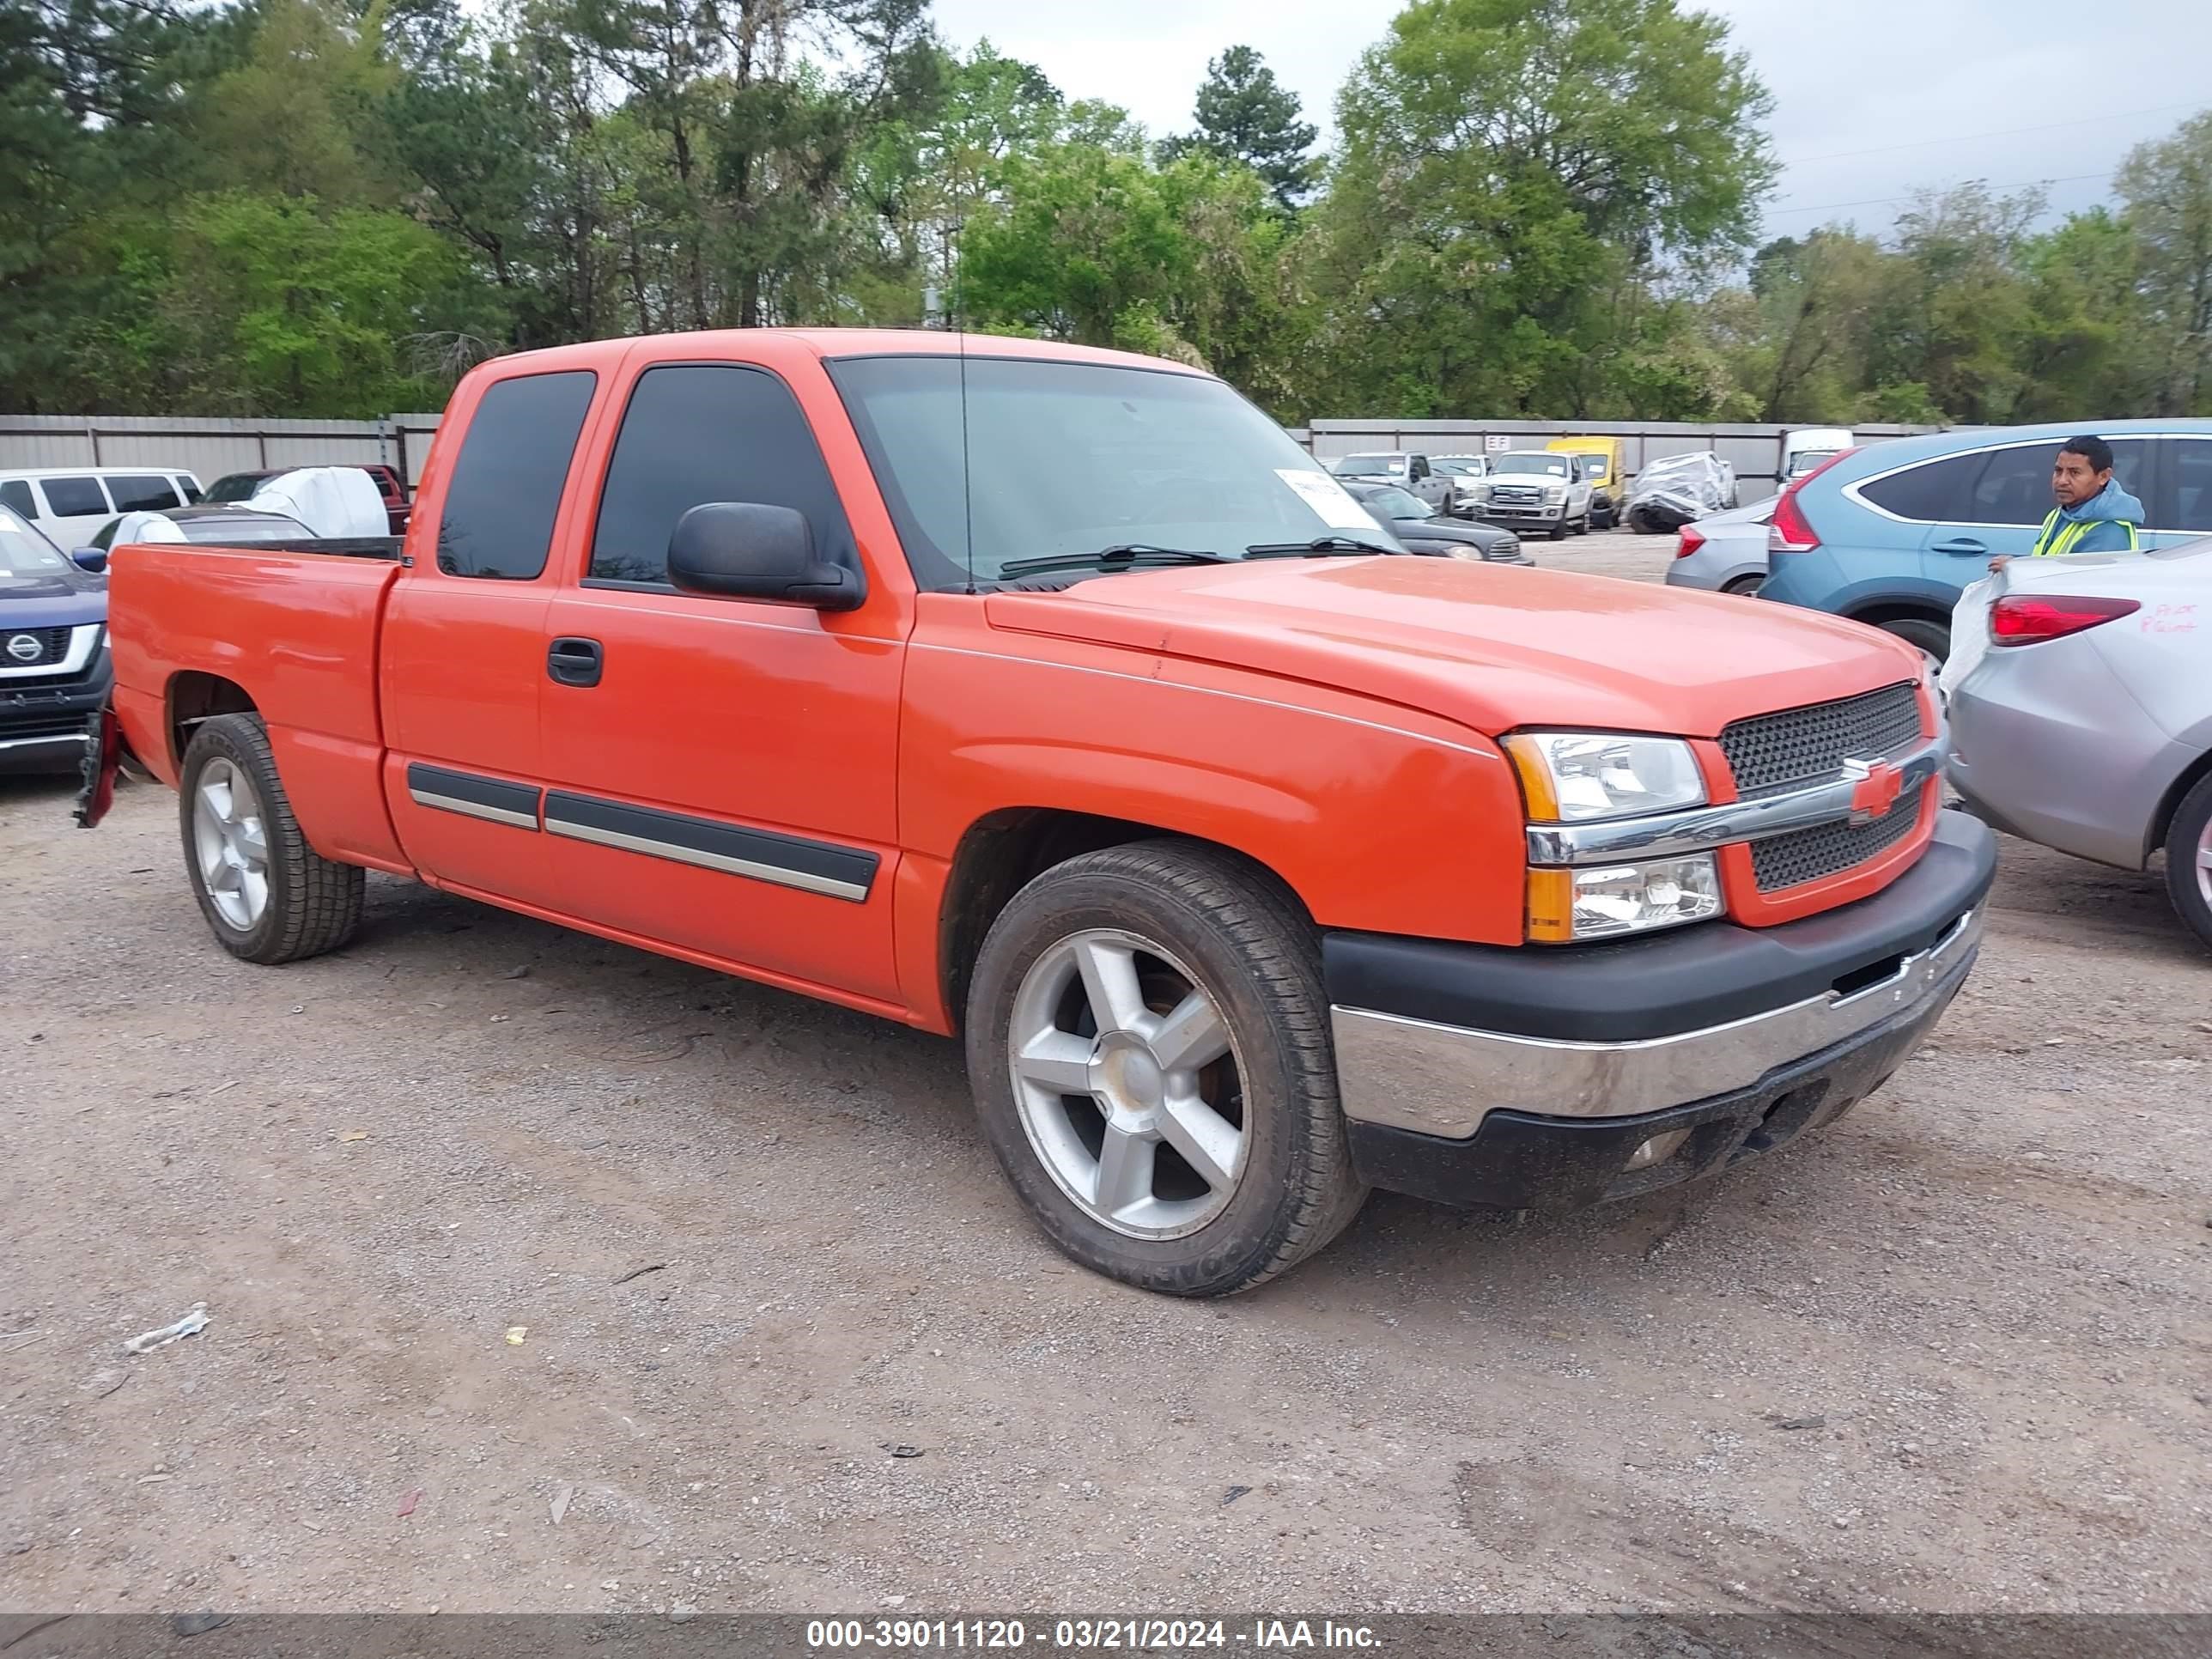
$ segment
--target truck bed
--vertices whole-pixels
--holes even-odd
[[[296,811],[312,842],[328,854],[389,866],[393,853],[377,773],[384,742],[379,706],[379,645],[386,595],[401,572],[397,538],[368,538],[243,545],[143,543],[116,548],[110,566],[110,631],[115,672],[114,708],[131,753],[172,785],[184,740],[195,717],[250,708],[261,715],[284,777],[295,781]]]

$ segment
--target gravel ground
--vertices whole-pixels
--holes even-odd
[[[362,939],[342,954],[276,971],[234,963],[210,941],[181,878],[171,796],[133,787],[97,836],[70,830],[59,784],[0,780],[1,1167],[0,1606],[41,1609],[499,1610],[1421,1609],[2212,1610],[2212,965],[2168,914],[2159,884],[2008,842],[1982,968],[1928,1050],[1835,1129],[1703,1188],[1563,1221],[1464,1216],[1385,1196],[1325,1255],[1250,1297],[1203,1305],[1149,1298],[1072,1269],[1028,1227],[975,1130],[953,1045],[374,877]],[[1650,578],[1670,543],[1606,535],[1534,550],[1540,562]],[[122,1340],[206,1303],[207,1330],[140,1358]]]

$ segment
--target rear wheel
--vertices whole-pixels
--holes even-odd
[[[1197,845],[1158,841],[1070,859],[1030,882],[996,920],[982,949],[968,1005],[967,1057],[981,1126],[1009,1179],[1053,1243],[1083,1266],[1140,1288],[1188,1297],[1227,1294],[1261,1284],[1328,1243],[1355,1215],[1366,1193],[1352,1170],[1337,1091],[1316,935],[1310,923],[1277,885],[1231,856]]]
[[[1950,631],[1948,623],[1927,618],[1903,617],[1880,623],[1881,628],[1918,648],[1932,665],[1940,667],[1948,658],[1950,647]]]
[[[180,827],[186,866],[196,898],[217,941],[234,956],[258,963],[278,964],[319,954],[343,945],[359,926],[365,876],[362,868],[325,860],[308,846],[289,806],[262,722],[254,715],[230,714],[201,723],[185,751],[180,770]]]
[[[2177,911],[2208,946],[2212,946],[2212,775],[2197,782],[2178,808],[2166,841],[2168,887]]]
[[[1765,579],[1763,575],[1753,574],[1735,578],[1724,584],[1722,591],[1728,593],[1746,596],[1756,595],[1763,586]]]

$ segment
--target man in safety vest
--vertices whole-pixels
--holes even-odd
[[[2031,556],[2056,556],[2066,554],[2137,550],[2137,527],[2145,518],[2142,502],[2122,488],[2113,476],[2114,458],[2109,443],[2094,434],[2070,439],[2059,450],[2053,468],[2052,489],[2057,506],[2042,524]],[[2008,560],[2003,556],[1991,561],[1990,569],[2000,570]]]

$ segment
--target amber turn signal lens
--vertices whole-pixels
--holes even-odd
[[[1550,769],[1540,746],[1533,736],[1522,734],[1506,737],[1502,743],[1514,764],[1522,787],[1528,820],[1533,823],[1557,822],[1561,815]]]
[[[1533,942],[1571,942],[1574,937],[1574,873],[1571,869],[1529,868],[1527,884],[1527,938]]]

